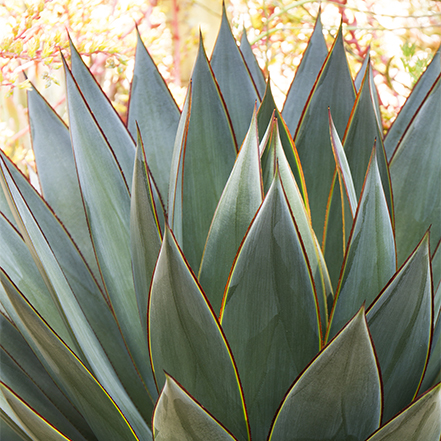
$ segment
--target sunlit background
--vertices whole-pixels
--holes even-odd
[[[179,105],[182,104],[195,59],[200,29],[207,52],[211,53],[219,27],[222,8],[222,0],[2,0],[0,6],[0,147],[17,162],[25,173],[31,172],[34,165],[29,135],[26,106],[26,89],[33,83],[56,109],[62,118],[66,119],[65,94],[60,51],[68,58],[68,33],[123,119],[125,118],[133,69],[137,27],[145,44],[158,66]],[[380,95],[382,115],[386,128],[390,125],[420,75],[440,45],[441,37],[441,1],[425,0],[338,0],[321,2],[305,0],[295,2],[288,0],[230,0],[225,3],[233,33],[238,40],[245,30],[260,65],[266,76],[270,76],[277,105],[282,109],[285,95],[289,87],[313,29],[314,23],[320,7],[325,37],[329,48],[342,20],[348,58],[354,78],[369,47],[375,74],[375,81]]]

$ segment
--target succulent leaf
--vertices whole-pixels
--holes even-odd
[[[429,441],[439,441],[441,434],[441,386],[439,383],[437,386],[419,399],[367,439],[366,441],[400,441],[404,439],[407,441],[418,441],[422,440]]]
[[[412,401],[418,389],[426,365],[430,343],[432,314],[430,260],[428,244],[429,239],[427,233],[414,252],[377,299],[367,311],[367,320],[376,351],[382,375],[384,403],[383,414],[383,421],[389,420]]]
[[[216,207],[231,171],[237,154],[237,146],[227,112],[208,61],[201,40],[199,51],[178,130],[173,154],[169,201],[170,226],[176,234],[177,239],[193,271],[198,270],[209,229]]]
[[[272,185],[238,252],[225,293],[221,314],[221,323],[229,342],[237,364],[244,391],[253,439],[264,440],[269,430],[273,416],[288,387],[321,347],[320,321],[316,296],[311,273],[299,233],[284,192],[278,171]]]
[[[433,250],[441,239],[441,163],[440,159],[441,143],[441,76],[440,74],[408,126],[398,145],[390,162],[390,172],[394,197],[395,219],[395,231],[397,247],[398,263],[402,263],[416,245],[427,229],[431,225],[430,245]],[[408,219],[413,219],[410,225]]]
[[[81,412],[99,440],[107,440],[116,436],[122,440],[151,439],[150,431],[134,405],[129,399],[124,399],[124,393],[120,390],[118,396],[118,407],[109,395],[74,354],[47,325],[12,283],[4,272],[0,270],[0,280],[9,298],[21,320],[20,332],[24,334],[28,342],[42,363],[59,385],[69,396],[72,402]],[[113,388],[118,388],[118,381],[113,377],[113,383],[108,383]],[[106,374],[104,370],[99,372],[102,376]],[[105,364],[101,364],[101,368],[105,368]],[[120,408],[124,412],[126,416],[122,414]]]
[[[433,57],[431,62],[421,76],[396,118],[389,130],[385,138],[384,144],[388,160],[390,160],[394,153],[408,127],[433,85],[441,73],[441,48],[440,46]]]
[[[210,62],[212,68],[220,89],[231,119],[235,135],[238,145],[242,143],[248,131],[254,104],[260,100],[258,93],[247,68],[243,57],[232,34],[226,13],[225,5],[224,3],[220,28]]]
[[[98,124],[102,129],[103,133],[115,155],[120,166],[122,174],[128,186],[131,186],[131,179],[133,172],[133,168],[135,153],[135,146],[134,142],[119,116],[87,67],[70,39],[71,61],[71,66],[72,74],[78,86]],[[67,66],[65,65],[66,78],[69,76]]]
[[[273,121],[271,136],[270,140],[262,156],[262,164],[264,179],[264,187],[269,188],[273,180],[277,170],[279,171],[285,194],[294,218],[303,244],[314,281],[318,302],[323,335],[325,334],[328,323],[328,311],[327,306],[328,298],[333,298],[333,292],[326,265],[317,239],[311,225],[309,214],[306,209],[300,192],[283,150],[280,138],[277,124]]]
[[[69,440],[54,427],[39,415],[25,402],[11,390],[2,382],[0,382],[0,390],[8,403],[21,421],[25,421],[26,429],[36,439],[43,439],[49,441],[56,441]]]
[[[0,313],[0,363],[2,379],[5,385],[17,394],[44,418],[69,438],[82,441],[89,440],[97,440],[86,422],[78,411],[56,385],[16,327]]]
[[[320,237],[323,231],[327,201],[332,182],[335,165],[329,138],[329,124],[327,111],[328,107],[331,109],[335,126],[341,137],[347,124],[355,99],[355,92],[352,79],[350,75],[343,43],[342,27],[340,27],[332,47],[322,67],[307,101],[294,136],[294,140],[301,162],[305,178],[311,212],[312,225],[316,234]]]
[[[93,116],[67,67],[66,70],[68,105],[71,137],[81,190],[92,240],[106,293],[134,362],[150,389],[154,388],[152,374],[149,369],[146,340],[142,328],[134,285],[131,263],[130,236],[130,195],[120,168],[105,137]]]
[[[40,186],[42,195],[69,231],[73,239],[78,246],[96,278],[100,276],[88,229],[79,186],[68,128],[37,90],[33,89],[27,92],[29,118],[33,151],[35,156]]]
[[[138,139],[132,187],[130,215],[130,239],[133,275],[137,301],[139,314],[145,337],[147,332],[147,314],[148,292],[161,245],[161,233],[152,190],[152,183],[146,158],[146,154],[140,133],[138,131]]]
[[[326,43],[322,31],[321,15],[320,10],[315,23],[314,29],[295,75],[294,79],[287,94],[282,113],[291,134],[295,134],[303,111],[315,82],[328,54]]]
[[[159,192],[165,203],[167,202],[171,165],[175,136],[180,116],[180,111],[169,90],[141,39],[138,31],[134,71],[131,87],[128,114],[128,128],[133,138],[137,140],[137,124],[140,129],[142,137],[146,145],[146,158],[150,169],[158,186]]]
[[[338,287],[336,291],[334,304],[330,317],[330,327],[328,331],[328,337],[334,336],[352,315],[364,302],[369,306],[394,274],[396,269],[396,257],[395,244],[391,220],[384,192],[382,187],[380,174],[377,163],[375,149],[373,150],[365,181],[364,187],[362,191],[347,248]]]
[[[150,291],[148,311],[148,332],[150,357],[158,389],[160,391],[166,382],[165,372],[172,376],[206,409],[240,440],[248,440],[248,429],[240,384],[234,362],[222,330],[206,298],[170,230],[166,228]]]
[[[363,440],[379,427],[381,415],[381,392],[380,375],[368,329],[363,307],[332,341],[311,363],[289,390],[276,415],[268,441],[300,441],[308,439],[326,439]]]
[[[254,84],[259,95],[259,101],[263,97],[265,92],[266,86],[265,78],[262,71],[259,66],[248,39],[245,29],[244,30],[241,37],[240,44],[239,48],[241,52],[248,70],[252,78]]]
[[[236,161],[216,209],[207,239],[199,272],[199,280],[216,314],[219,314],[223,296],[229,273],[238,249],[249,226],[263,199],[263,193],[259,149],[256,112],[255,112],[247,135],[237,157]]]
[[[235,438],[200,405],[171,377],[166,374],[166,381],[162,392],[156,406],[153,418],[154,436],[156,441],[168,441],[172,439],[183,441],[235,441]]]

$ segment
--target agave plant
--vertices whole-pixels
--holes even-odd
[[[2,152],[0,161],[1,399],[1,433],[4,440],[206,440],[301,440],[438,441],[441,433],[440,289],[441,267],[441,66],[439,49],[385,137],[368,55],[354,82],[348,69],[341,26],[328,53],[319,17],[281,113],[278,109],[244,35],[239,47],[233,37],[225,13],[211,60],[207,60],[202,41],[182,111],[178,108],[142,42],[138,41],[127,125],[122,122],[72,44],[70,68],[65,61],[69,128],[35,89],[28,93],[30,127],[38,174],[36,190]]]

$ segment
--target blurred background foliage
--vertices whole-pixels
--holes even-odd
[[[0,146],[20,167],[26,174],[32,173],[34,165],[29,135],[25,92],[32,82],[66,121],[65,94],[61,64],[60,51],[69,59],[68,33],[99,82],[120,114],[125,118],[133,69],[137,26],[145,44],[158,66],[179,105],[182,104],[196,54],[200,28],[208,54],[213,48],[220,23],[223,0],[0,0]],[[441,39],[441,2],[433,0],[337,0],[320,2],[308,0],[227,0],[226,5],[233,32],[238,41],[244,29],[260,65],[266,76],[270,75],[274,95],[280,109],[313,29],[315,19],[321,6],[324,33],[329,48],[342,19],[349,62],[354,78],[369,47],[374,67],[376,85],[380,94],[382,113],[386,128],[390,125],[411,89],[439,46]]]

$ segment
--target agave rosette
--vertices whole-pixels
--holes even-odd
[[[277,108],[245,36],[238,47],[224,14],[211,61],[206,56],[202,41],[182,112],[177,105],[139,38],[127,125],[122,122],[72,44],[70,68],[65,62],[69,128],[35,89],[28,93],[30,126],[40,188],[37,192],[6,156],[1,152],[0,195],[1,435],[9,440],[305,440],[439,440],[441,432],[440,340],[441,216],[441,65],[438,51],[385,137],[368,56],[353,83],[347,63],[341,27],[328,53],[319,18],[281,112]]]

